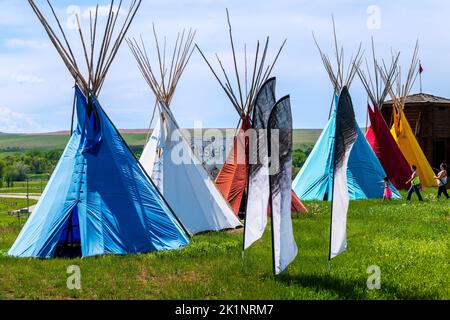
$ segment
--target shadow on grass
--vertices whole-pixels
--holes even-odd
[[[338,279],[328,275],[296,275],[282,274],[277,280],[289,285],[296,285],[305,288],[309,288],[318,293],[322,291],[328,291],[337,294],[339,298],[344,299],[358,300],[365,299],[366,295],[364,292],[364,288],[360,282]]]
[[[296,285],[305,288],[309,288],[318,293],[322,291],[336,294],[339,299],[358,300],[373,299],[374,297],[368,295],[365,279],[361,279],[360,281],[348,279],[341,279],[333,277],[333,275],[296,275],[282,274],[277,280],[288,285]],[[388,299],[392,300],[396,299],[413,300],[432,300],[438,298],[435,296],[418,293],[414,288],[406,291],[400,290],[394,286],[382,283],[381,290],[377,291],[379,299]]]

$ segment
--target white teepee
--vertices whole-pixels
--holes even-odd
[[[153,69],[143,41],[129,40],[128,44],[136,59],[143,75],[156,97],[157,101],[158,121],[140,159],[141,163],[152,178],[179,218],[188,231],[193,234],[208,231],[215,231],[235,228],[241,226],[240,222],[192,150],[190,144],[180,129],[175,118],[170,109],[170,105],[174,92],[192,53],[192,46],[195,32],[189,31],[179,35],[175,44],[169,73],[166,67],[165,46],[163,52],[159,48],[158,38],[153,27],[159,66],[159,79]]]

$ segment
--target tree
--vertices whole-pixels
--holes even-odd
[[[0,160],[0,188],[4,187],[3,186],[3,182],[5,170],[6,164],[4,161]]]
[[[41,157],[43,155],[41,150],[37,148],[32,148],[25,151],[25,155],[31,158]]]
[[[293,177],[296,177],[298,173],[301,169],[306,161],[313,148],[313,146],[308,145],[301,149],[297,149],[293,151]]]
[[[44,173],[48,166],[48,160],[43,157],[32,157],[29,163],[30,167],[32,173],[36,174],[40,174]]]
[[[20,161],[21,162],[17,162],[14,166],[13,174],[15,179],[13,180],[16,181],[25,181],[27,177],[27,174],[29,170],[29,168],[24,162]]]
[[[11,166],[9,166],[4,169],[4,180],[6,183],[8,188],[9,188],[13,187],[14,183],[14,168]]]

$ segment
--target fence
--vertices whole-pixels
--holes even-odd
[[[27,181],[16,181],[12,182],[11,187],[7,187],[4,182],[2,189],[1,187],[0,189],[0,193],[9,194],[24,194],[28,193],[33,194],[42,194],[43,191],[48,181],[48,179],[31,179]]]

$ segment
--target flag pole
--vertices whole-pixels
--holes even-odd
[[[247,207],[245,211],[244,222],[243,240],[243,242],[241,255],[242,271],[243,273],[245,270],[245,238],[246,232],[247,214]],[[247,195],[248,193],[248,184],[247,186]]]
[[[336,140],[334,141],[333,152],[333,159],[332,186],[331,201],[330,222],[329,243],[328,267],[328,272],[331,273],[332,264],[331,263],[332,258],[331,255],[332,236],[333,216],[333,205],[335,198],[334,200],[335,180],[335,172],[336,168],[335,155],[334,155],[336,148]],[[335,107],[338,108],[338,106]]]
[[[270,212],[271,226],[272,247],[272,251],[273,271],[275,277],[276,275],[276,271],[275,252],[275,236],[274,231],[273,212],[273,205],[272,192],[272,188],[271,183],[269,189],[270,194],[269,203]]]
[[[419,71],[420,87],[420,93],[423,93],[422,86],[422,74],[423,70],[421,60],[419,60]]]
[[[272,251],[272,255],[273,273],[275,277],[276,275],[276,271],[275,250],[275,242],[274,225],[273,216],[274,218],[273,203],[273,191],[271,179],[271,171],[270,173],[272,162],[272,142],[271,129],[269,125],[267,128],[267,150],[269,170],[268,175],[269,173],[269,207],[270,211],[271,229]]]
[[[249,195],[250,166],[250,162],[249,164],[245,163],[247,172],[247,189],[245,197],[246,199],[246,204],[244,220],[244,230],[243,237],[242,258],[242,270],[244,273],[245,269],[245,240],[247,221],[247,210]],[[246,143],[248,138],[244,135],[244,151],[246,160],[249,162],[249,158],[250,150],[247,155],[247,152]],[[250,144],[248,144],[248,145],[250,149]]]
[[[330,223],[329,242],[329,246],[328,265],[328,272],[331,273],[331,266],[332,268],[331,259],[332,261],[331,255],[332,235],[333,215],[333,204],[334,200],[335,180],[335,170],[336,168],[334,158],[333,161],[333,171],[332,175],[333,179],[332,186],[331,204]],[[333,152],[334,154],[334,149]]]

